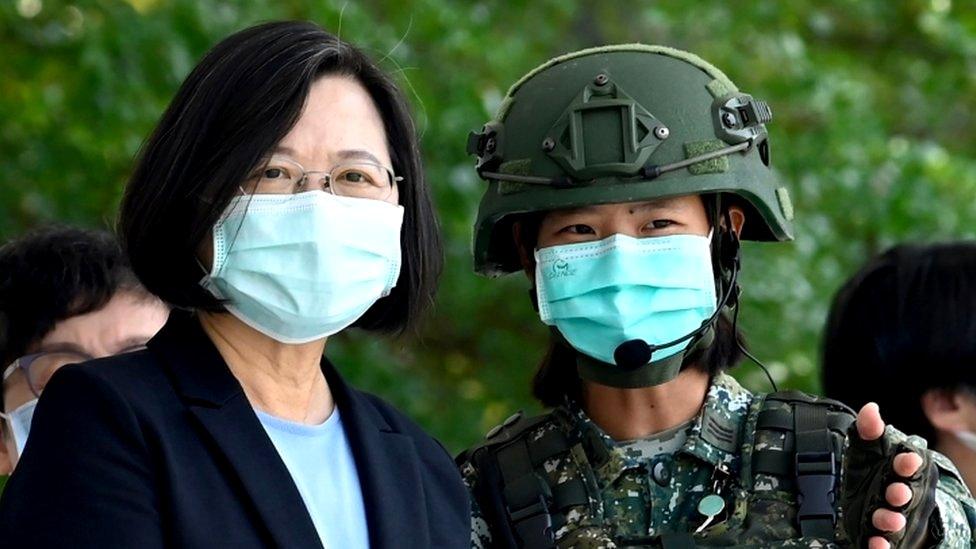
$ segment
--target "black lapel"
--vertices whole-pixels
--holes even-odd
[[[343,424],[355,458],[363,494],[370,534],[370,546],[377,549],[396,548],[430,548],[429,520],[420,469],[421,462],[412,439],[406,435],[395,432],[373,403],[365,395],[349,388],[328,361],[323,358],[323,369],[337,405],[341,411]]]
[[[228,464],[264,523],[276,547],[321,547],[321,542],[301,497],[288,471],[257,418],[241,387],[228,368],[217,350],[203,332],[196,318],[188,313],[174,311],[166,325],[148,344],[149,349],[161,357],[190,412],[198,421],[215,446],[215,450]]]

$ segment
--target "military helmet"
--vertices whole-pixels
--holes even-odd
[[[521,266],[511,227],[521,214],[587,205],[634,201],[702,193],[729,193],[740,197],[748,219],[741,238],[764,241],[792,239],[792,207],[788,193],[771,169],[766,124],[773,116],[767,103],[740,92],[724,73],[695,55],[668,47],[634,44],[587,49],[558,57],[531,71],[511,87],[494,118],[468,137],[468,152],[478,156],[477,171],[489,184],[480,204],[474,235],[475,271],[491,276],[519,270]]]

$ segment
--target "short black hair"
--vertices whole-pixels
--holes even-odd
[[[3,368],[28,352],[30,347],[45,337],[59,321],[101,309],[120,289],[144,293],[113,235],[104,231],[53,225],[36,229],[4,244],[0,249],[0,364]],[[2,409],[2,391],[0,391],[0,409]]]
[[[327,74],[347,75],[358,81],[370,95],[383,120],[394,171],[404,178],[399,187],[399,200],[405,211],[401,237],[402,269],[392,294],[378,301],[355,325],[369,330],[404,331],[432,301],[444,258],[441,240],[428,188],[425,183],[415,129],[406,103],[396,85],[361,51],[308,21],[269,22],[235,33],[214,46],[186,78],[144,148],[123,196],[117,230],[137,276],[150,291],[175,307],[214,311],[224,310],[220,302],[198,284],[205,273],[196,258],[201,245],[248,175],[254,172],[299,119],[313,81]]]
[[[976,242],[955,242],[925,245],[899,245],[871,260],[841,288],[833,300],[822,341],[822,377],[825,394],[858,409],[869,401],[877,402],[886,421],[905,432],[920,435],[934,443],[935,430],[922,411],[920,399],[930,389],[965,390],[976,386]]]

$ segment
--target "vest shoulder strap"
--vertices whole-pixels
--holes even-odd
[[[571,421],[561,410],[530,418],[517,413],[489,432],[484,442],[458,457],[458,463],[468,461],[477,470],[478,480],[475,493],[492,529],[493,538],[499,546],[530,548],[550,548],[555,546],[555,531],[566,523],[566,513],[570,508],[590,505],[590,487],[594,483],[594,474],[588,462],[581,467],[582,478],[574,478],[556,483],[550,482],[544,464],[554,458],[569,458],[572,448],[580,442],[573,438]]]
[[[835,537],[836,511],[844,443],[848,429],[855,419],[855,413],[843,403],[830,399],[817,397],[796,391],[782,391],[766,395],[757,413],[755,440],[766,438],[783,441],[781,445],[773,445],[754,450],[752,457],[752,474],[766,474],[777,478],[783,489],[794,493],[797,500],[797,525],[802,536],[831,540]]]

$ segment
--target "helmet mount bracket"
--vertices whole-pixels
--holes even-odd
[[[588,179],[598,176],[614,175],[629,176],[637,173],[657,147],[669,137],[671,131],[650,112],[636,101],[609,77],[601,73],[594,81],[583,86],[548,132],[542,143],[543,150],[574,179]]]

